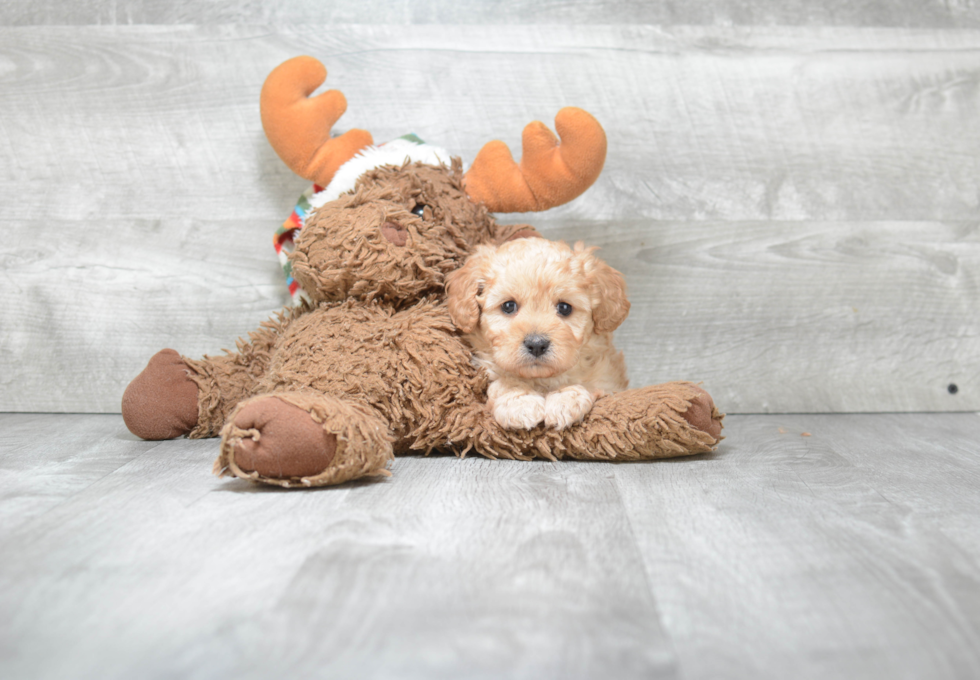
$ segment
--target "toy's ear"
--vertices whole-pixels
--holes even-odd
[[[595,247],[587,248],[580,242],[575,244],[574,250],[577,257],[582,258],[584,272],[589,284],[594,328],[597,333],[610,333],[621,325],[628,315],[630,308],[625,281],[623,275],[593,255]]]
[[[447,302],[448,310],[455,325],[464,333],[472,333],[478,325],[481,312],[480,299],[483,295],[490,262],[494,248],[483,245],[476,248],[463,267],[450,273],[446,280]]]

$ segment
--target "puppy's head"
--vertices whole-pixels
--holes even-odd
[[[593,250],[577,243],[573,250],[564,243],[535,238],[515,240],[498,246],[479,246],[462,268],[447,277],[448,308],[455,324],[469,336],[476,349],[490,355],[499,369],[525,379],[554,377],[570,369],[577,363],[581,349],[595,333],[610,333],[624,321],[630,308],[622,275],[594,256]]]

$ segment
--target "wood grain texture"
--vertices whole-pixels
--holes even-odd
[[[939,411],[980,411],[980,225],[976,223],[824,223],[806,222],[668,223],[634,222],[542,224],[542,234],[571,241],[581,239],[602,246],[601,256],[625,275],[629,288],[632,312],[616,335],[617,345],[625,351],[632,385],[655,384],[677,379],[702,380],[721,409],[737,413]]]
[[[660,624],[610,469],[586,465],[512,466],[482,459],[414,458],[397,461],[393,471],[402,484],[380,481],[297,495],[209,475],[217,440],[182,440],[153,445],[134,440],[116,416],[0,416],[8,449],[1,459],[15,490],[33,488],[32,472],[58,466],[72,480],[73,494],[62,484],[59,504],[15,491],[0,500],[0,516],[29,514],[0,532],[0,550],[10,557],[0,562],[0,673],[5,677],[265,677],[273,673],[309,677],[459,677],[594,678],[609,672],[625,678],[676,678],[673,652]],[[116,469],[98,480],[87,478],[78,458],[115,458]],[[65,460],[54,451],[84,445],[77,457]],[[92,447],[93,423],[100,424],[103,445]],[[41,431],[25,438],[24,430],[46,423]]]
[[[572,241],[583,239],[603,247],[602,257],[626,275],[633,307],[628,320],[617,332],[617,345],[625,351],[633,386],[679,379],[701,380],[723,410],[730,412],[790,412],[963,411],[980,409],[980,229],[976,223],[678,223],[674,222],[540,222],[545,236]],[[31,231],[32,244],[9,252],[3,272],[14,294],[6,300],[5,318],[21,320],[17,326],[2,324],[5,369],[0,374],[0,408],[10,411],[118,411],[121,392],[154,352],[166,346],[193,357],[227,348],[285,303],[286,293],[262,224],[191,221],[184,224],[110,221],[104,223],[115,235],[108,251],[102,230],[63,233],[58,224],[38,223]],[[238,234],[220,254],[212,252],[229,232]],[[136,263],[125,263],[126,253],[143,252]]]
[[[54,421],[49,415],[31,414],[0,414],[0,527],[0,536],[7,537],[21,526],[38,518],[61,503],[124,466],[158,444],[151,442],[138,443],[131,438],[119,438],[116,425],[119,419],[108,416],[66,416]],[[49,429],[54,423],[57,428],[57,435]]]
[[[726,439],[715,454],[642,464],[516,462],[442,457],[397,459],[390,479],[311,491],[285,491],[210,476],[217,440],[142,442],[128,434],[118,416],[3,414],[0,422],[0,676],[14,678],[316,677],[575,678],[965,678],[980,674],[980,504],[979,417],[975,414],[745,416],[726,419]]]
[[[155,351],[169,345],[193,357],[229,346],[285,302],[284,286],[268,241],[306,184],[284,168],[264,140],[256,107],[260,82],[275,64],[302,51],[318,55],[330,68],[329,85],[344,90],[351,105],[339,127],[366,126],[381,141],[412,131],[470,160],[484,141],[499,136],[517,150],[522,125],[574,103],[592,110],[608,130],[610,144],[605,173],[585,196],[546,214],[506,216],[542,224],[552,235],[603,244],[629,278],[635,308],[618,341],[629,356],[635,385],[677,378],[704,379],[724,409],[735,412],[939,410],[980,408],[977,364],[976,281],[980,129],[974,115],[980,104],[980,32],[947,30],[605,26],[418,26],[409,31],[389,26],[195,26],[25,27],[0,29],[0,231],[0,279],[7,294],[0,298],[0,410],[117,412],[121,391]],[[962,389],[954,399],[944,390],[953,381]]]
[[[674,464],[617,467],[615,475],[647,567],[650,583],[685,676],[695,678],[726,677],[868,678],[975,677],[980,671],[980,543],[976,539],[980,508],[975,490],[980,477],[975,442],[980,430],[980,417],[945,415],[924,415],[739,417],[726,420],[726,441],[716,454]]]
[[[980,531],[977,520],[980,515],[980,477],[976,468],[978,453],[974,420],[954,417],[939,417],[923,421],[924,425],[913,429],[898,427],[902,419],[897,416],[891,418],[858,420],[851,429],[825,428],[821,434],[830,447],[839,448],[847,446],[846,438],[853,437],[865,442],[889,440],[898,429],[903,437],[888,448],[887,455],[878,454],[874,445],[855,447],[848,452],[848,460],[868,476],[878,493],[902,508],[901,518],[912,516],[931,522],[973,558],[980,554]],[[970,619],[975,629],[980,629],[980,612],[972,611]],[[855,432],[860,425],[860,433]]]
[[[280,22],[398,24],[568,24],[749,25],[866,26],[955,28],[980,26],[980,7],[971,0],[823,0],[814,3],[803,0],[705,0],[694,3],[678,3],[667,0],[590,0],[538,2],[531,0],[362,0],[358,2],[311,0],[292,0],[267,3],[244,0],[220,0],[204,3],[182,0],[9,0],[0,9],[0,25],[276,23]]]
[[[220,354],[288,302],[288,292],[271,243],[271,231],[265,223],[229,220],[115,220],[69,229],[60,221],[30,222],[7,231],[20,236],[17,248],[1,248],[4,266],[1,276],[6,288],[0,331],[0,411],[119,412],[123,389],[157,350],[170,346],[189,356]]]
[[[604,174],[584,197],[548,214],[562,217],[684,219],[975,220],[980,200],[973,178],[980,174],[980,131],[973,123],[980,101],[980,32],[869,29],[582,27],[419,27],[407,32],[396,27],[171,27],[45,27],[0,29],[0,102],[5,112],[0,145],[9,161],[0,171],[0,195],[8,219],[170,218],[218,214],[228,218],[280,220],[304,185],[279,162],[262,136],[256,100],[263,79],[278,62],[302,52],[316,54],[329,68],[328,86],[344,90],[350,107],[337,128],[364,127],[382,141],[413,131],[470,161],[484,142],[497,137],[519,150],[521,128],[536,118],[550,123],[560,106],[579,105],[594,113],[609,133],[609,152]],[[59,188],[57,201],[27,200],[50,192]]]

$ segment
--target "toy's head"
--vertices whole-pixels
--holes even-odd
[[[325,188],[317,195],[290,257],[293,275],[314,301],[337,301],[350,298],[405,303],[443,290],[445,275],[461,266],[474,246],[494,240],[496,223],[487,211],[518,212],[543,210],[573,200],[595,181],[605,161],[606,141],[602,128],[589,113],[575,108],[562,108],[554,121],[562,143],[540,122],[530,123],[523,132],[523,160],[515,163],[506,145],[496,140],[485,145],[464,175],[460,161],[433,147],[398,140],[388,145],[374,146],[370,132],[354,129],[332,139],[330,129],[346,109],[346,99],[334,89],[311,98],[310,94],[325,81],[326,69],[313,57],[299,57],[283,63],[269,75],[261,93],[262,122],[272,147],[293,171]]]
[[[455,158],[450,168],[414,163],[376,168],[363,174],[352,191],[325,203],[309,215],[291,254],[292,274],[314,301],[340,301],[348,298],[394,302],[412,301],[443,289],[445,275],[462,265],[472,246],[489,241],[493,232],[493,220],[484,207],[469,201],[463,191],[461,165]]]

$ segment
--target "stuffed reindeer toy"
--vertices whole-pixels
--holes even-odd
[[[406,138],[375,147],[370,133],[356,129],[332,139],[329,130],[347,108],[343,94],[333,90],[309,97],[326,79],[325,67],[312,57],[300,57],[281,64],[269,75],[261,94],[262,121],[268,139],[285,164],[317,188],[293,225],[294,244],[286,262],[304,297],[237,342],[237,351],[193,360],[167,348],[154,355],[122,395],[122,413],[129,430],[143,439],[222,437],[214,472],[286,487],[326,486],[372,475],[386,475],[394,455],[440,451],[509,459],[576,459],[625,461],[687,455],[711,450],[720,439],[721,417],[707,392],[686,381],[632,389],[599,397],[582,421],[562,429],[542,425],[528,429],[504,429],[486,406],[488,379],[453,322],[446,303],[445,282],[476,247],[537,236],[529,225],[499,225],[489,212],[541,211],[570,201],[595,182],[604,162],[607,138],[591,114],[575,108],[561,109],[554,122],[561,142],[540,122],[530,123],[523,132],[523,158],[517,164],[502,141],[487,143],[464,175],[460,160],[433,146]]]

